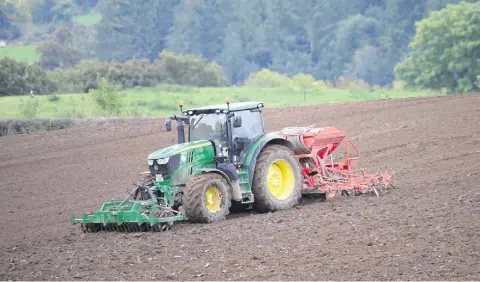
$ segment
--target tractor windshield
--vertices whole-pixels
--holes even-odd
[[[212,140],[217,144],[221,143],[226,140],[226,136],[222,136],[223,128],[226,123],[226,114],[199,114],[191,117],[190,122],[190,128],[189,137],[190,141],[205,140]]]

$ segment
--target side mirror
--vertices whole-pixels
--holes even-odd
[[[171,119],[167,118],[165,121],[166,131],[170,131],[172,130]]]
[[[242,126],[242,120],[241,116],[236,116],[234,117],[233,126],[234,128],[238,128]]]

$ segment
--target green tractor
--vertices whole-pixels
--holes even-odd
[[[150,154],[147,159],[149,169],[143,182],[136,185],[135,189],[125,200],[105,202],[100,210],[89,214],[84,213],[80,219],[72,215],[72,224],[81,224],[84,232],[111,231],[162,231],[170,228],[174,221],[185,220],[201,223],[208,223],[224,219],[234,209],[243,209],[251,206],[257,211],[263,213],[291,208],[301,202],[303,179],[299,162],[295,155],[292,143],[283,136],[265,132],[262,114],[263,102],[250,102],[228,103],[184,110],[180,104],[181,114],[167,117],[165,121],[166,131],[172,131],[172,120],[177,122],[178,144],[158,150]]]

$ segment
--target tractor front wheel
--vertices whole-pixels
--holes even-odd
[[[204,174],[192,176],[187,182],[183,191],[182,204],[187,219],[193,222],[204,223],[209,223],[214,221],[223,220],[228,215],[231,204],[231,198],[229,186],[225,179],[220,175],[213,173]]]
[[[255,171],[253,179],[252,191],[255,199],[253,205],[258,212],[271,212],[291,208],[299,204],[302,196],[301,192],[302,186],[302,177],[298,161],[295,157],[293,151],[284,146],[276,145],[272,145],[265,148],[260,154],[255,167]]]

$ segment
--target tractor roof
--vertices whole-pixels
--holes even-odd
[[[240,102],[230,103],[228,108],[227,103],[223,104],[211,105],[202,107],[192,108],[185,110],[184,113],[190,115],[200,114],[207,113],[215,113],[217,110],[221,112],[228,110],[231,112],[236,111],[249,110],[261,108],[264,106],[264,102],[253,101],[249,101],[251,102]]]

